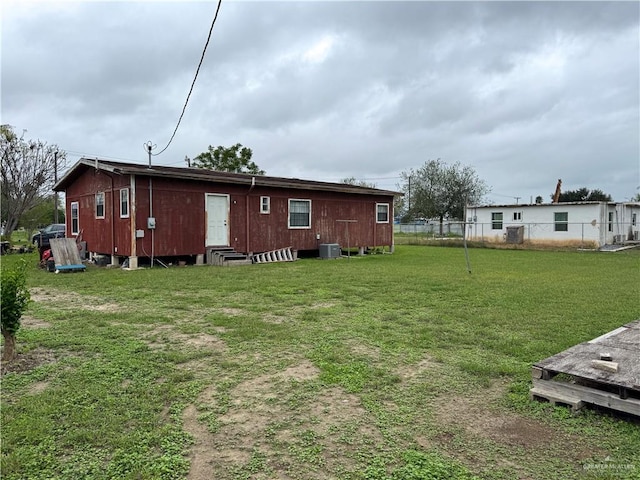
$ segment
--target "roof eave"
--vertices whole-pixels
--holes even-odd
[[[314,190],[367,195],[394,196],[403,196],[402,192],[393,191],[342,184],[299,179],[212,171],[208,170],[177,168],[170,171],[164,170],[160,167],[156,168],[140,165],[126,164],[93,159],[81,158],[53,187],[54,191],[62,191],[78,172],[81,167],[94,167],[98,170],[103,170],[111,173],[123,175],[143,175],[167,178],[177,178],[188,180],[254,186],[258,185],[276,188],[286,188],[304,190]]]

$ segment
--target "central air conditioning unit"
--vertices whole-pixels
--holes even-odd
[[[522,244],[524,241],[524,226],[509,226],[505,228],[507,231],[506,238],[506,243],[511,244]]]
[[[341,249],[339,244],[319,244],[319,255],[321,259],[328,259],[339,258],[341,255]]]

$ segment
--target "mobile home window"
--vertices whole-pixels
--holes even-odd
[[[636,226],[637,222],[637,215],[638,214],[634,213],[632,215],[632,226]]]
[[[79,202],[71,202],[71,235],[79,235]]]
[[[105,199],[104,192],[99,192],[95,195],[96,217],[97,218],[104,218],[105,216],[105,211],[104,207]]]
[[[501,230],[503,227],[503,213],[501,212],[492,212],[491,216],[492,222],[492,229],[497,230]]]
[[[289,199],[289,228],[311,228],[311,223],[310,219],[311,211],[311,200],[307,200]]]
[[[270,197],[268,196],[261,196],[260,199],[260,213],[267,214],[271,213],[270,212]]]
[[[129,218],[129,189],[125,188],[120,190],[120,218]]]
[[[568,212],[554,212],[554,231],[558,232],[563,230],[564,232],[568,231]]]
[[[377,205],[376,203],[377,213],[377,217],[376,219],[377,223],[388,223],[389,221],[389,204],[385,203],[378,203]]]
[[[522,219],[522,212],[513,212],[513,221],[521,221]]]

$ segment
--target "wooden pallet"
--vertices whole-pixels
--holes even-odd
[[[74,238],[51,238],[50,243],[51,249],[55,263],[55,273],[64,272],[83,271],[87,268],[82,262],[80,258],[78,246]]]
[[[569,406],[572,410],[577,411],[587,404],[597,405],[640,417],[640,319],[605,334],[588,342],[577,345],[533,365],[532,370],[533,387],[530,391],[530,398],[537,400],[544,400],[559,405]],[[600,359],[611,358],[610,363]]]

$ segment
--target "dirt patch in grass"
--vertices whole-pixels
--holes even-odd
[[[548,444],[556,440],[556,431],[539,422],[512,414],[499,411],[488,406],[497,401],[506,389],[501,383],[497,382],[489,388],[483,390],[482,395],[471,397],[452,396],[446,401],[441,401],[434,405],[438,423],[462,428],[468,433],[474,436],[485,437],[502,444],[530,449],[535,449]]]
[[[227,348],[225,342],[216,336],[205,333],[186,334],[177,331],[173,325],[160,325],[147,332],[144,336],[145,341],[151,348],[158,349],[169,347],[173,347],[177,344],[200,349],[204,349],[219,352],[224,352]]]
[[[195,404],[191,404],[183,411],[183,426],[185,431],[192,435],[194,439],[194,443],[191,448],[189,457],[190,463],[190,469],[187,480],[201,480],[215,478],[214,460],[219,458],[219,453],[213,436],[210,432],[206,424],[198,420],[199,414]],[[215,386],[210,386],[201,393],[198,399],[198,403],[212,403],[215,390]],[[242,458],[230,459],[234,462],[245,461],[244,455]]]
[[[345,392],[340,388],[335,387],[324,391],[308,409],[311,416],[321,420],[315,429],[322,435],[328,435],[331,430],[340,430],[343,425],[347,425],[348,435],[353,438],[349,442],[356,439],[367,439],[367,443],[383,442],[383,438],[373,419],[362,405],[359,397]]]
[[[23,315],[21,319],[21,328],[28,328],[32,329],[47,328],[51,326],[51,324],[47,322],[28,315]]]
[[[188,346],[192,346],[196,348],[204,348],[212,350],[220,351],[224,351],[226,349],[226,345],[222,340],[215,336],[204,333],[200,334],[192,335],[179,334],[179,341],[181,341]]]
[[[36,302],[43,303],[55,303],[57,308],[74,309],[81,309],[91,311],[114,312],[120,312],[126,310],[119,304],[111,302],[105,302],[102,298],[94,297],[67,292],[49,288],[32,288],[30,291],[31,299]]]
[[[36,395],[42,392],[48,388],[50,382],[46,381],[40,381],[32,384],[28,390],[28,394],[32,395]]]
[[[469,452],[459,448],[460,434],[469,441],[469,445],[475,445],[474,439],[488,440],[513,454],[497,460],[500,467],[520,469],[517,465],[526,465],[521,461],[510,461],[526,452],[527,456],[536,457],[535,463],[548,458],[563,459],[567,465],[578,465],[585,459],[603,455],[602,449],[597,446],[587,443],[579,436],[563,432],[540,420],[525,417],[502,409],[498,406],[508,387],[504,381],[495,381],[487,388],[480,389],[474,396],[451,396],[446,399],[441,398],[433,405],[436,421],[444,430],[435,437],[435,442],[444,445],[466,463],[486,469],[491,467],[482,453],[477,447],[471,447]],[[525,477],[518,478],[528,478],[524,472],[518,472]]]
[[[42,349],[38,348],[25,353],[18,353],[17,358],[10,362],[2,362],[2,366],[0,370],[1,376],[10,373],[22,373],[30,371],[37,367],[55,362],[56,358],[52,350]],[[0,352],[5,348],[3,347]]]
[[[289,380],[304,381],[313,379],[319,375],[319,369],[314,365],[306,360],[300,364],[289,367],[279,374],[275,375],[285,380]]]
[[[356,395],[348,394],[338,387],[319,390],[313,386],[320,372],[312,363],[304,360],[279,372],[260,375],[240,383],[225,393],[217,391],[215,385],[205,389],[194,404],[186,408],[183,415],[184,427],[195,439],[190,453],[191,467],[188,478],[194,480],[209,478],[233,478],[253,461],[257,451],[263,457],[261,471],[269,478],[325,478],[338,461],[343,469],[350,460],[341,455],[335,456],[334,452],[343,451],[346,445],[357,444],[361,446],[382,441],[382,437]],[[305,460],[313,463],[312,471],[289,471],[295,465],[301,465],[299,456],[307,455]],[[214,433],[206,424],[208,412],[216,412]],[[255,474],[249,478],[264,478]]]
[[[373,346],[364,342],[354,339],[346,342],[347,347],[348,346],[352,353],[358,356],[362,356],[367,357],[374,361],[378,362],[382,359],[382,355],[379,347]]]
[[[429,372],[440,373],[443,365],[430,357],[426,357],[416,363],[411,365],[403,365],[394,372],[403,382],[410,382],[414,381],[419,377]]]
[[[224,428],[233,432],[232,437],[241,434],[250,436],[257,431],[264,431],[269,423],[279,414],[284,415],[284,413],[279,411],[282,407],[281,400],[292,381],[303,382],[318,377],[319,370],[307,360],[297,365],[291,366],[279,373],[262,375],[241,383],[230,392],[230,406],[226,414],[222,415],[220,420]]]
[[[312,303],[309,307],[306,308],[316,309],[331,308],[337,305],[333,302],[314,302],[316,303]]]
[[[455,373],[446,365],[430,357],[426,357],[414,364],[403,366],[396,372],[403,382],[413,383],[438,379],[438,383],[447,384],[447,378],[451,379],[451,387],[436,396],[431,402],[433,423],[438,429],[432,435],[416,437],[416,442],[426,449],[443,448],[463,463],[481,471],[488,471],[494,468],[503,468],[517,472],[518,478],[528,478],[521,466],[527,464],[526,454],[531,462],[539,463],[552,458],[561,458],[569,465],[579,465],[582,460],[603,454],[601,449],[584,441],[581,437],[563,432],[544,421],[523,416],[505,409],[501,404],[507,392],[508,382],[504,380],[496,380],[485,386],[470,387],[459,384]],[[510,452],[494,459],[496,450]]]
[[[277,324],[281,324],[285,322],[290,318],[282,315],[270,314],[271,313],[268,314],[263,314],[261,318],[261,320],[267,323]]]

